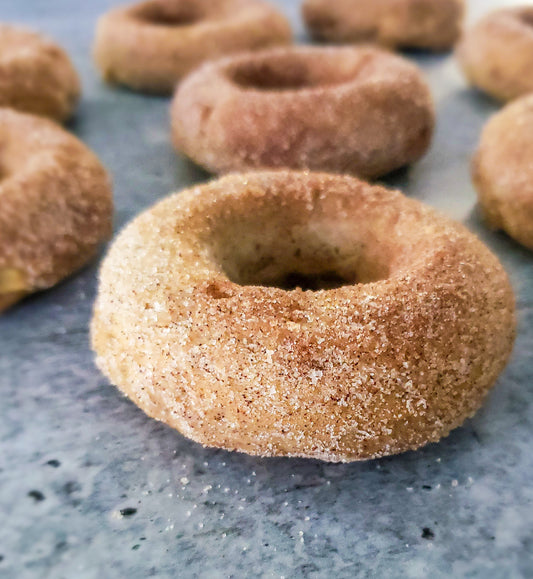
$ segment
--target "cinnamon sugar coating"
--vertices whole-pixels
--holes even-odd
[[[428,87],[417,68],[402,58],[373,47],[289,47],[240,55],[205,64],[191,75],[178,87],[170,110],[174,146],[213,173],[284,167],[356,174],[365,177],[376,177],[413,162],[425,153],[430,143],[434,122],[433,104]]]
[[[457,40],[461,32],[464,13],[464,0],[305,0],[302,7],[303,16],[310,33],[315,39],[341,43],[360,42],[374,42],[392,48],[420,48],[434,50],[445,50],[451,48]]]
[[[457,49],[457,55],[464,74],[472,85],[501,101],[511,100],[533,91],[533,5],[493,11],[483,18],[471,29],[466,32]]]
[[[71,115],[79,98],[80,90],[79,78],[66,52],[56,44],[37,33],[21,28],[0,23],[0,107],[10,107],[20,111],[48,117],[61,122],[67,120]]]
[[[282,171],[231,175],[168,197],[135,219],[118,236],[103,264],[91,331],[97,363],[106,376],[149,415],[164,422],[201,444],[266,456],[301,456],[333,461],[352,461],[388,455],[416,448],[445,436],[477,410],[509,357],[515,333],[514,298],[507,276],[496,258],[471,232],[404,195],[348,177],[315,173]],[[294,279],[334,277],[342,282],[338,288],[311,291],[295,287]]]
[[[253,50],[291,42],[292,33],[288,22],[284,16],[264,0],[147,0],[130,6],[114,9],[102,16],[97,24],[94,56],[104,78],[107,82],[125,85],[133,89],[150,93],[170,94],[179,80],[202,62],[228,54],[248,50]]]
[[[105,170],[92,152],[76,138],[49,120],[16,112],[11,109],[0,109],[0,311],[32,292],[50,287],[86,263],[95,253],[100,243],[110,236],[112,224],[112,197],[110,181]]]
[[[496,229],[502,229],[521,244],[533,250],[533,94],[521,98],[508,105],[490,119],[483,131],[478,149],[472,161],[472,176],[477,190],[481,208],[489,224]]]

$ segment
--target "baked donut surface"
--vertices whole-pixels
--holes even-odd
[[[25,29],[0,23],[0,107],[9,107],[25,112],[48,117],[58,121],[65,121],[71,116],[80,95],[80,84],[78,76],[66,52],[56,44],[37,33]]]
[[[404,59],[374,47],[287,47],[240,55],[205,64],[187,78],[177,89],[171,108],[172,136],[176,148],[213,173],[266,168],[283,168],[322,170],[371,177],[382,175],[414,161],[424,154],[430,144],[434,122],[433,104],[429,90],[418,69]]]
[[[164,422],[201,444],[266,456],[301,456],[333,461],[354,461],[402,452],[442,438],[475,412],[507,361],[515,335],[514,298],[506,274],[495,256],[471,233],[427,207],[396,192],[369,185],[351,177],[303,172],[282,171],[231,175],[167,198],[138,217],[119,234],[103,264],[91,331],[97,363],[103,373],[149,415]]]
[[[460,64],[466,77],[472,85],[501,101],[508,101],[533,91],[533,5],[493,11],[483,18],[471,29],[466,32],[458,46],[457,53]]]
[[[91,151],[77,139],[49,120],[8,109],[0,109],[0,311],[32,292],[50,287],[86,263],[95,253],[100,243],[111,235],[112,197],[110,181],[105,170]]]
[[[304,20],[311,34],[315,39],[341,43],[360,42],[374,42],[392,48],[418,48],[434,50],[445,50],[451,48],[460,36],[464,12],[464,0],[305,0],[302,6]]]
[[[102,16],[97,25],[94,54],[96,62],[105,80],[111,83],[123,84],[133,89],[153,93],[170,94],[180,79],[203,61],[245,50],[254,50],[275,45],[290,43],[292,34],[289,23],[280,12],[263,0],[156,0],[148,0],[129,6],[115,9]]]
[[[533,93],[514,101],[492,117],[484,128],[477,151],[472,161],[472,175],[477,190],[481,208],[489,224],[496,229],[502,229],[521,244],[533,251]]]

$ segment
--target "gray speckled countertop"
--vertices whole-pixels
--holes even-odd
[[[203,448],[146,416],[116,390],[95,370],[88,344],[88,322],[95,291],[96,263],[52,290],[28,299],[0,318],[0,577],[78,578],[213,577],[449,577],[509,578],[533,576],[533,385],[531,379],[533,340],[533,257],[504,236],[487,231],[480,221],[468,171],[468,158],[495,103],[466,88],[450,56],[409,55],[423,66],[434,91],[439,118],[433,149],[419,164],[390,178],[389,183],[463,221],[491,246],[509,270],[518,297],[519,335],[511,362],[478,416],[444,440],[419,451],[367,463],[336,465],[296,459],[261,459]],[[115,177],[116,229],[170,191],[208,178],[205,173],[171,152],[166,100],[103,87],[88,56],[96,17],[113,3],[109,0],[0,0],[0,20],[25,23],[54,36],[69,50],[83,78],[84,97],[71,129],[96,151]],[[505,1],[471,0],[470,19]],[[278,2],[297,23],[298,1]]]

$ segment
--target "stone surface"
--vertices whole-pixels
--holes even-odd
[[[96,263],[56,288],[27,300],[0,318],[0,577],[92,578],[197,577],[461,577],[504,578],[533,576],[533,454],[530,447],[533,430],[531,360],[533,341],[533,256],[504,236],[487,231],[479,219],[467,164],[485,119],[498,105],[466,87],[451,56],[412,54],[407,55],[422,65],[434,90],[439,118],[435,141],[429,155],[415,166],[391,177],[387,182],[465,222],[493,248],[510,272],[519,303],[519,335],[511,362],[481,413],[445,440],[416,452],[368,463],[337,465],[301,460],[255,458],[203,448],[149,418],[111,387],[94,367],[86,332],[95,290]],[[169,142],[168,101],[106,87],[100,83],[89,56],[95,18],[113,2],[58,0],[0,0],[1,19],[24,23],[52,35],[67,48],[82,76],[85,96],[70,128],[96,151],[115,177],[116,228],[169,192],[206,179],[208,175],[173,153]],[[503,1],[471,0],[471,20]],[[297,23],[298,2],[279,2]]]

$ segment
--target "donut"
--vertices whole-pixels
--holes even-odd
[[[60,122],[67,120],[72,114],[80,95],[80,84],[78,76],[66,52],[53,42],[34,32],[25,29],[0,23],[0,107],[10,107],[20,111],[44,116]]]
[[[305,0],[302,6],[303,16],[307,27],[312,37],[318,40],[341,43],[364,42],[374,42],[390,48],[417,48],[439,51],[451,48],[458,39],[461,33],[464,13],[464,0]]]
[[[354,174],[364,177],[377,177],[414,161],[424,154],[430,144],[434,123],[433,105],[429,90],[418,69],[404,59],[374,47],[297,47],[293,46],[234,56],[204,65],[190,75],[177,89],[171,108],[171,122],[174,147],[213,173],[287,167]]]
[[[298,456],[334,461],[352,461],[399,453],[442,438],[476,411],[509,357],[515,332],[513,291],[498,259],[471,233],[424,205],[395,192],[345,176],[307,172],[271,171],[233,174],[167,198],[139,216],[120,233],[103,263],[91,331],[97,364],[106,376],[150,416],[162,421],[203,445],[265,456]]]
[[[490,13],[481,20],[470,30],[466,32],[457,49],[458,60],[467,79],[475,87],[501,101],[508,101],[533,91],[533,6],[520,7],[498,10]]]
[[[85,264],[96,253],[99,244],[111,234],[112,198],[110,182],[105,170],[92,152],[77,139],[50,120],[5,108],[0,110],[0,232],[0,312],[28,294],[52,286]]]
[[[105,80],[110,83],[121,84],[136,90],[152,93],[171,94],[177,81],[204,61],[231,53],[290,43],[292,34],[288,21],[274,8],[261,0],[148,0],[137,4],[112,10],[100,18],[97,25],[94,54],[96,62]]]
[[[477,190],[481,209],[489,225],[495,229],[503,230],[521,244],[533,251],[533,94],[521,98],[509,104],[491,118],[483,130],[480,142],[472,163],[472,177]]]

